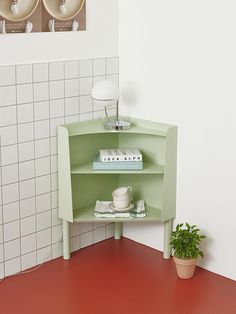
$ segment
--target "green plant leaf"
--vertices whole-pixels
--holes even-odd
[[[202,239],[206,237],[205,235],[201,235],[200,233],[200,229],[198,229],[196,225],[191,226],[189,223],[185,223],[186,228],[185,228],[183,223],[177,225],[175,230],[172,232],[170,240],[170,245],[172,245],[172,249],[175,256],[181,258],[196,258],[199,256],[204,257],[203,252],[199,250],[200,244]]]

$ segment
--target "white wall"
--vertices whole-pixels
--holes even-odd
[[[45,62],[59,60],[76,59],[83,59],[108,56],[117,56],[118,52],[118,0],[87,0],[87,31],[83,32],[40,33],[24,34],[8,34],[0,36],[0,65],[39,62]]]
[[[137,0],[119,2],[120,30],[119,52],[120,60],[120,79],[121,85],[128,81],[132,81],[137,85],[140,95],[139,101],[135,104],[130,105],[123,102],[123,111],[138,117],[175,124],[179,125],[177,216],[175,223],[187,221],[198,225],[208,237],[204,244],[205,258],[199,263],[207,269],[236,280],[236,252],[234,242],[236,235],[235,223],[236,219],[236,186],[235,182],[236,172],[236,148],[235,143],[236,125],[235,121],[236,111],[235,107],[236,95],[235,91],[236,79],[236,47],[235,34],[236,24],[235,15],[236,5],[234,0],[223,1],[203,0],[197,2],[181,0],[160,1],[152,0],[145,1]],[[162,225],[150,225],[127,225],[124,231],[126,236],[158,249],[162,249]]]

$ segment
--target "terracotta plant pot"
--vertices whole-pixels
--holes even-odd
[[[174,260],[176,267],[178,277],[182,278],[183,279],[187,279],[192,278],[194,274],[195,268],[197,261],[197,259],[180,259],[174,256]]]

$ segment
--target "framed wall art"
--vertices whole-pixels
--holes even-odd
[[[13,33],[49,32],[74,31],[82,31],[86,30],[86,0],[0,0],[0,34]]]

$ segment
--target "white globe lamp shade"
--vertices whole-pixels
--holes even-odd
[[[92,97],[95,103],[105,106],[109,106],[113,105],[118,101],[119,97],[119,91],[117,86],[111,81],[106,80],[98,82],[93,88],[92,91]]]
[[[93,87],[92,92],[92,96],[94,103],[101,105],[105,107],[105,113],[108,120],[109,121],[105,121],[104,125],[105,129],[113,131],[127,130],[131,127],[131,123],[122,119],[120,119],[119,114],[119,91],[117,86],[111,81],[105,80],[99,82]],[[112,105],[116,105],[116,117],[110,118],[107,112],[107,107]]]

